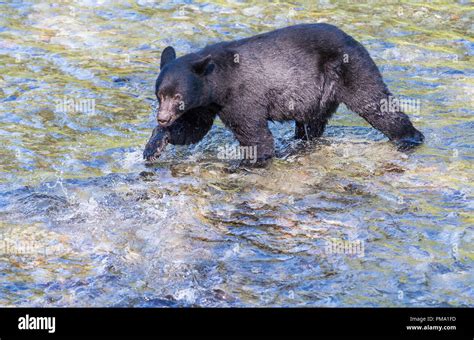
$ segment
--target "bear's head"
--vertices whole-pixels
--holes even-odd
[[[160,66],[160,72],[156,82],[155,91],[159,104],[157,115],[158,124],[163,127],[169,126],[185,112],[194,108],[210,104],[208,84],[206,77],[212,72],[214,66],[211,62],[211,55],[203,57],[196,54],[189,54],[177,59],[174,47],[168,46],[162,51]]]

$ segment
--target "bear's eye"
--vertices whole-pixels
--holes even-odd
[[[179,94],[175,94],[174,97],[175,100],[180,101],[182,98],[183,97]]]

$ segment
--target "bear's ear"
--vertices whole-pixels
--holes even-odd
[[[176,54],[174,48],[171,46],[167,46],[163,51],[161,55],[160,69],[163,69],[164,66],[171,61],[175,59],[176,59]]]
[[[192,68],[194,72],[200,75],[205,75],[211,72],[213,67],[213,65],[209,63],[213,60],[212,59],[211,55],[209,55],[196,61],[191,64]]]

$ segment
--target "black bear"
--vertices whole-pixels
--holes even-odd
[[[158,124],[145,148],[144,157],[147,161],[155,161],[167,144],[182,145],[196,143],[202,139],[210,129],[216,116],[233,132],[241,146],[255,146],[259,163],[274,157],[274,141],[267,122],[295,120],[295,138],[313,139],[321,136],[329,119],[341,102],[364,118],[369,124],[383,133],[392,141],[403,148],[421,144],[424,138],[421,132],[414,128],[407,115],[397,107],[387,109],[386,103],[391,102],[391,94],[384,82],[377,67],[367,51],[360,43],[336,27],[328,24],[301,24],[239,40],[210,45],[199,51],[176,58],[175,50],[171,47],[165,48],[161,56],[160,72],[156,82],[155,93],[159,103],[157,118]]]

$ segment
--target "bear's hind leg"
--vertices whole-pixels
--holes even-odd
[[[312,140],[321,137],[329,120],[332,115],[337,109],[339,104],[337,103],[331,103],[327,108],[324,113],[320,114],[313,112],[307,122],[295,122],[295,138],[305,140]]]
[[[358,91],[356,94],[346,97],[345,103],[349,109],[357,113],[369,123],[373,127],[380,131],[386,136],[402,150],[406,150],[423,143],[424,137],[422,133],[415,128],[406,114],[400,110],[399,106],[391,107],[394,99],[388,90],[384,89],[381,91],[366,91],[368,92]]]
[[[299,122],[295,122],[295,138],[303,140],[311,140],[315,139],[319,137],[323,134],[325,127],[327,123],[327,120],[321,120],[316,123],[314,122],[303,123]]]
[[[351,110],[357,113],[369,123],[373,127],[380,131],[402,149],[407,149],[422,143],[424,139],[423,134],[414,127],[406,114],[401,109],[385,84],[377,67],[366,50],[359,44],[348,51],[352,61],[348,64],[344,84],[341,89],[339,97],[341,101]]]

